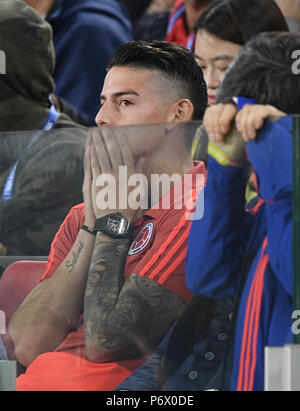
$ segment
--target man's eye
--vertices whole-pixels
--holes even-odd
[[[133,104],[129,101],[127,100],[121,100],[120,103],[120,105],[127,107]]]

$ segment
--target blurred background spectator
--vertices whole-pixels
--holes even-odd
[[[78,112],[76,119],[84,125],[95,126],[95,117],[99,107],[99,93],[102,88],[107,64],[112,53],[122,44],[132,40],[132,27],[128,12],[124,6],[118,0],[23,0],[32,7],[51,24],[53,31],[53,38],[56,55],[56,64],[54,74],[56,85],[55,94],[73,106]],[[62,100],[62,109],[67,106]]]
[[[55,234],[70,208],[82,200],[83,161],[86,130],[76,124],[67,116],[57,111],[49,101],[49,95],[53,92],[55,85],[52,76],[55,60],[52,39],[52,31],[50,25],[33,10],[20,0],[2,0],[0,18],[0,49],[5,52],[7,63],[6,74],[0,76],[0,139],[1,143],[0,158],[0,255],[39,256],[47,256]],[[50,131],[30,131],[54,129]]]
[[[135,24],[143,14],[149,6],[153,3],[156,3],[160,0],[118,0],[119,2],[125,6],[128,12],[133,24]]]
[[[134,39],[139,40],[151,41],[154,40],[165,40],[171,11],[175,3],[175,0],[154,0],[150,1],[147,1],[148,5],[147,9],[144,12],[134,23],[133,30]],[[127,0],[128,3],[131,0]],[[119,0],[122,1],[127,1],[125,0]]]
[[[214,0],[143,0],[139,1],[135,0],[118,0],[122,3],[125,4],[132,18],[133,30],[133,35],[136,40],[144,40],[148,41],[157,40],[165,40],[174,42],[192,49],[194,44],[194,38],[193,31],[194,25],[197,19],[201,14]]]
[[[193,49],[194,45],[194,36],[193,32],[194,26],[196,22],[199,17],[205,10],[214,0],[177,0],[171,13],[169,23],[167,29],[167,33],[166,40],[174,42],[181,45],[185,46],[190,49]]]
[[[282,12],[285,17],[291,32],[299,32],[300,30],[300,0],[275,0]]]

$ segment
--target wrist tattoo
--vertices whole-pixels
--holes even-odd
[[[73,258],[72,260],[68,260],[65,267],[69,269],[69,273],[71,273],[74,269],[81,253],[84,247],[84,243],[81,241],[79,241],[79,246],[77,250],[78,251],[71,253],[73,254]]]

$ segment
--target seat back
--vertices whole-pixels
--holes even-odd
[[[17,261],[48,261],[48,256],[0,256],[0,280],[2,276],[7,267],[13,263]]]
[[[16,261],[8,266],[1,277],[0,284],[0,332],[2,334],[2,340],[7,352],[9,359],[15,359],[14,354],[14,349],[12,341],[7,333],[7,327],[11,317],[29,293],[37,284],[39,280],[45,271],[47,263],[46,261]]]

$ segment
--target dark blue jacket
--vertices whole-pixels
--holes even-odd
[[[192,300],[183,313],[149,359],[136,371],[114,390],[147,391],[198,391],[221,388],[223,373],[223,365],[231,330],[233,303],[232,299],[225,299],[217,302],[212,300],[196,296]]]
[[[244,209],[244,195],[247,176],[245,167],[226,168],[217,163],[213,158],[209,158],[207,184],[204,192],[205,210],[204,219],[193,222],[189,240],[187,271],[187,285],[196,294],[200,294],[210,298],[238,297],[238,304],[234,342],[231,390],[264,390],[264,346],[279,346],[292,342],[292,188],[292,118],[288,116],[280,119],[274,123],[268,121],[257,139],[246,144],[249,160],[254,168],[258,183],[259,200],[250,227],[250,238],[245,248],[245,232],[249,230],[249,221]]]
[[[54,43],[56,54],[56,66],[54,74],[56,85],[55,93],[73,105],[78,111],[87,115],[91,126],[95,126],[95,119],[100,103],[100,94],[106,73],[106,67],[113,52],[124,43],[132,40],[131,25],[127,10],[116,0],[57,0],[55,6],[50,12],[47,18],[53,29]]]

